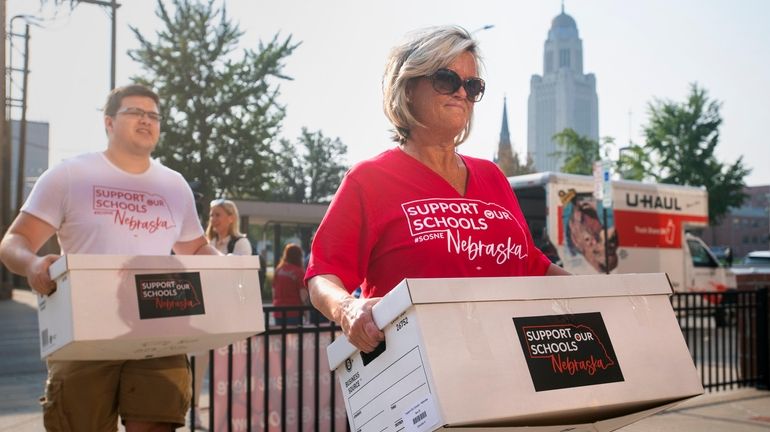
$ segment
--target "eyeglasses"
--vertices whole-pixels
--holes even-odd
[[[485,89],[485,83],[483,79],[477,77],[473,77],[462,80],[458,74],[450,69],[443,68],[438,70],[433,74],[427,77],[431,82],[434,90],[441,94],[448,95],[453,94],[458,91],[462,86],[465,90],[467,99],[471,102],[478,102],[482,99]]]
[[[117,114],[123,114],[140,119],[144,118],[145,116],[152,122],[156,123],[160,121],[161,117],[159,113],[150,111],[146,111],[140,108],[134,107],[127,107],[117,112]]]

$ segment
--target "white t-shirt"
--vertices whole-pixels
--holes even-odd
[[[103,153],[89,153],[66,160],[45,172],[36,183],[22,210],[41,219],[56,228],[62,253],[116,254],[125,255],[168,255],[176,242],[190,241],[204,234],[196,213],[192,192],[187,183],[181,175],[153,160],[148,170],[140,174],[127,173],[111,163]]]
[[[234,255],[251,255],[252,253],[251,244],[247,237],[241,237],[236,240],[233,246],[233,250],[231,253]],[[220,252],[224,254],[229,254],[227,247],[232,236],[228,235],[220,240],[211,239],[210,244],[214,247]]]

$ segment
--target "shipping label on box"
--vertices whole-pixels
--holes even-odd
[[[372,353],[358,353],[345,360],[344,365],[337,370],[342,386],[352,431],[395,431],[404,429],[419,431],[433,430],[440,425],[441,415],[433,401],[431,377],[418,329],[417,317],[413,308],[409,311],[396,318],[394,324],[385,328],[386,340]]]

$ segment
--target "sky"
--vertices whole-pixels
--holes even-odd
[[[294,80],[280,82],[280,102],[288,108],[280,136],[294,141],[304,127],[342,141],[348,148],[348,163],[355,163],[391,148],[390,127],[382,111],[381,81],[388,51],[410,31],[430,25],[458,24],[472,32],[480,44],[484,66],[480,75],[488,82],[484,99],[476,105],[472,134],[458,151],[473,156],[492,159],[499,143],[504,97],[507,101],[509,129],[515,152],[526,154],[527,101],[531,75],[542,74],[543,46],[553,18],[560,13],[561,0],[392,0],[385,2],[353,0],[226,0],[228,16],[242,28],[241,48],[257,48],[259,41],[269,41],[277,33],[302,44],[286,59],[284,72]],[[655,0],[633,1],[605,0],[565,0],[565,12],[575,18],[583,45],[584,72],[596,74],[599,107],[599,135],[615,138],[618,147],[643,142],[642,132],[647,120],[649,103],[655,100],[684,101],[693,82],[707,89],[709,97],[722,102],[722,123],[717,158],[728,164],[743,156],[746,165],[754,170],[745,180],[751,186],[770,184],[770,141],[766,139],[770,115],[770,2],[763,0]],[[28,120],[50,122],[50,161],[53,165],[65,157],[106,148],[101,109],[110,87],[110,21],[108,8],[87,4],[56,9],[33,0],[8,0],[8,18],[22,13],[43,16],[43,27],[31,27]],[[156,16],[157,0],[122,0],[117,15],[117,86],[131,83],[131,77],[143,74],[140,66],[126,54],[139,45],[129,27],[134,26],[151,41],[162,23]],[[22,19],[14,20],[14,32],[23,32]]]

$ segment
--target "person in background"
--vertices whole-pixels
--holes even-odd
[[[258,277],[261,290],[264,290],[265,286],[267,271],[267,262],[266,258],[267,254],[267,250],[264,248],[258,253],[259,261],[260,265],[258,273]]]
[[[46,171],[37,181],[22,209],[0,242],[0,260],[13,272],[26,277],[31,289],[43,296],[55,295],[56,283],[49,278],[49,266],[58,259],[58,255],[37,256],[42,245],[53,235],[57,236],[63,254],[168,255],[170,251],[180,255],[220,255],[205,239],[196,211],[192,191],[183,177],[150,157],[160,136],[159,96],[141,84],[115,88],[109,95],[103,110],[103,123],[107,137],[107,150],[80,155],[64,161]],[[45,429],[49,431],[115,431],[119,417],[128,432],[170,431],[184,425],[191,394],[189,363],[185,354],[151,359],[107,361],[48,361],[48,378],[42,403]]]
[[[240,219],[237,207],[231,200],[221,199],[215,199],[210,203],[209,220],[206,230],[206,237],[211,245],[224,254],[243,255],[252,255],[252,246],[247,236],[240,232]]]
[[[272,284],[273,290],[273,306],[303,306],[308,304],[308,294],[304,284],[303,252],[300,246],[293,243],[289,243],[284,248],[282,256],[275,270]],[[302,323],[302,313],[298,311],[291,311],[281,312],[277,311],[273,313],[277,325],[298,325]]]
[[[514,193],[502,171],[493,162],[458,154],[458,146],[469,137],[474,107],[481,100],[485,90],[485,81],[479,77],[479,51],[476,43],[466,30],[454,25],[426,29],[413,33],[404,43],[392,49],[383,78],[384,112],[394,127],[395,147],[356,165],[345,175],[314,238],[306,278],[312,302],[325,316],[339,324],[350,342],[364,352],[372,352],[385,337],[372,318],[371,307],[403,279],[411,277],[432,278],[549,275],[570,274],[552,263],[535,245]],[[362,297],[357,300],[351,293],[361,285]]]
[[[249,239],[240,232],[240,219],[237,207],[231,200],[221,199],[216,199],[210,202],[209,219],[205,233],[210,245],[223,254],[230,255],[252,255],[252,249]],[[202,415],[199,405],[200,395],[204,376],[209,368],[210,362],[209,352],[199,352],[191,354],[194,358],[195,368],[193,403],[195,411],[196,429],[204,429],[201,423]]]

